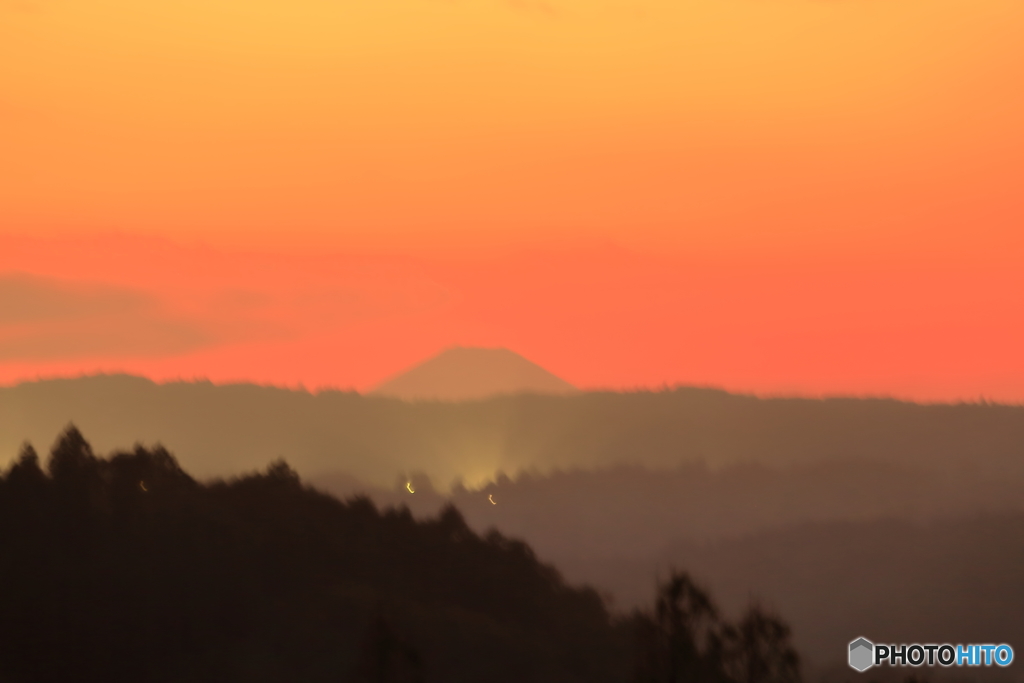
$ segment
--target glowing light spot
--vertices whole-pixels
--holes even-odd
[[[489,494],[488,497],[489,502],[493,505],[496,505],[496,503],[493,498],[493,494]]]
[[[139,483],[140,489],[144,492],[148,492],[148,490],[145,485],[143,481],[140,481]]]
[[[406,486],[407,490],[411,493],[415,493],[415,491],[413,487],[412,486],[411,482],[407,482]]]

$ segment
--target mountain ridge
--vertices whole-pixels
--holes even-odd
[[[578,392],[577,388],[538,365],[509,349],[454,346],[384,381],[371,390],[370,395],[386,396],[409,401],[437,400],[442,401],[459,401],[484,399],[499,395],[538,394],[564,395]]]

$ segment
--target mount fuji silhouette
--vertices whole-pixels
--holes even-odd
[[[411,401],[432,400],[451,401],[474,400],[497,395],[530,393],[535,394],[569,394],[578,391],[574,386],[508,349],[494,348],[453,347],[380,384],[370,393]]]

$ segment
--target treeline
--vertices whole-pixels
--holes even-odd
[[[554,569],[537,561],[529,546],[493,531],[483,536],[471,532],[456,509],[448,506],[435,518],[418,523],[406,509],[379,511],[367,499],[338,500],[303,486],[295,472],[280,461],[261,473],[205,485],[188,476],[166,450],[140,448],[99,459],[77,429],[69,428],[58,440],[45,467],[29,445],[0,480],[0,679],[3,683],[117,681],[489,681],[693,681],[697,683],[788,683],[799,679],[798,661],[784,623],[755,608],[735,625],[721,618],[710,599],[685,574],[676,575],[662,588],[652,611],[615,618],[594,590],[568,587]]]

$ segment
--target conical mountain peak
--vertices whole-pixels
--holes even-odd
[[[565,394],[577,392],[576,388],[538,365],[505,348],[452,347],[414,367],[380,384],[372,393],[411,401],[426,400],[458,401],[480,399],[495,395],[527,393],[544,394]]]

